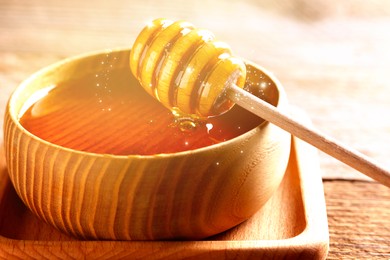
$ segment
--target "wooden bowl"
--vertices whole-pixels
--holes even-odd
[[[282,180],[288,161],[290,149],[290,135],[272,124],[264,122],[252,130],[228,141],[195,150],[168,154],[161,154],[146,156],[137,155],[121,156],[85,152],[69,149],[43,140],[30,133],[18,122],[29,97],[44,87],[95,72],[98,68],[97,63],[106,55],[113,55],[117,61],[114,66],[128,67],[129,49],[120,49],[93,53],[68,59],[47,67],[31,76],[18,87],[10,98],[6,110],[4,132],[6,158],[10,177],[17,193],[30,210],[46,222],[67,233],[82,239],[136,240],[189,239],[200,239],[219,233],[237,225],[252,216],[271,196]],[[266,82],[261,91],[269,102],[276,105],[281,109],[288,109],[285,93],[278,82],[257,65],[247,62],[249,79],[253,86]],[[133,78],[134,84],[139,84]]]

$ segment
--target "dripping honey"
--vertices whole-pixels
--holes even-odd
[[[47,88],[47,93],[30,106],[20,117],[20,122],[28,131],[42,139],[61,146],[82,151],[105,154],[124,155],[148,155],[186,151],[208,146],[234,138],[252,129],[260,124],[262,120],[241,108],[237,106],[227,113],[200,123],[188,131],[183,131],[175,121],[171,112],[143,90],[136,80],[132,77],[127,69],[118,69],[108,72],[102,72],[87,75],[81,78],[63,82]]]

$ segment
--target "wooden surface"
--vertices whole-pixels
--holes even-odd
[[[152,259],[168,258],[173,259],[186,257],[208,259],[221,259],[230,258],[249,259],[265,257],[270,258],[303,259],[325,259],[328,249],[328,231],[323,190],[318,164],[318,157],[315,149],[300,141],[294,140],[288,167],[281,185],[277,191],[262,209],[255,214],[252,218],[236,227],[225,232],[204,240],[191,241],[153,242],[132,241],[126,242],[77,241],[73,238],[59,232],[36,217],[27,209],[17,195],[9,179],[4,160],[4,155],[0,153],[0,180],[2,184],[0,191],[0,257],[6,257],[11,254],[25,259],[46,256],[49,251],[52,257],[67,258],[77,258],[126,257]],[[87,251],[94,248],[92,252]]]
[[[143,1],[139,2],[119,0],[111,1],[12,1],[0,0],[0,114],[3,114],[6,100],[18,83],[36,70],[68,56],[92,50],[122,46],[131,46],[137,34],[147,21],[159,17],[189,20],[197,26],[211,29],[218,38],[229,43],[236,54],[259,64],[272,71],[284,85],[291,103],[304,109],[317,127],[354,147],[389,167],[390,147],[390,82],[387,75],[390,70],[390,3],[385,0],[363,1],[340,0],[336,2],[323,0],[277,1],[264,0],[230,1],[170,1],[166,3],[159,1]],[[330,235],[329,259],[348,258],[375,258],[388,259],[390,255],[390,190],[378,184],[362,181],[362,175],[320,152],[320,167],[324,180]]]

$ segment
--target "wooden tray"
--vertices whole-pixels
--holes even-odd
[[[78,259],[87,257],[103,259],[112,258],[141,258],[154,259],[169,258],[236,259],[255,258],[324,259],[328,251],[329,237],[322,182],[318,164],[317,153],[315,149],[303,142],[293,138],[291,155],[288,168],[283,181],[277,192],[257,214],[247,221],[232,229],[203,241],[152,241],[148,242],[134,241],[79,241],[61,233],[38,219],[27,209],[18,197],[9,179],[5,164],[4,153],[0,150],[0,257],[9,259],[14,257],[19,259],[44,258]]]

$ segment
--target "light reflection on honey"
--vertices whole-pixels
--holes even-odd
[[[83,77],[60,83],[54,86],[42,97],[29,106],[21,117],[20,122],[28,131],[45,140],[69,148],[89,152],[120,155],[148,155],[166,153],[171,153],[201,148],[231,139],[248,131],[259,125],[262,120],[241,108],[237,106],[224,115],[199,122],[188,131],[184,131],[176,122],[171,112],[146,93],[127,69],[113,69],[115,60],[111,60],[107,56],[107,61],[103,61],[102,67],[98,72],[89,74]]]

